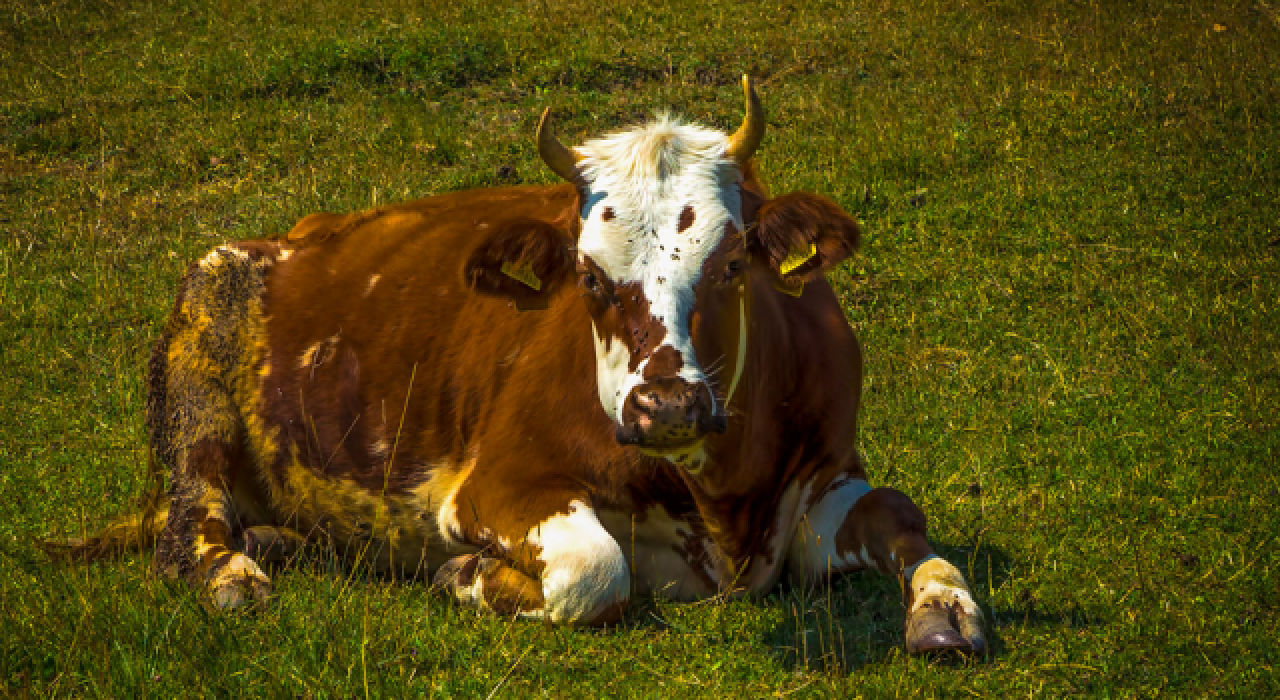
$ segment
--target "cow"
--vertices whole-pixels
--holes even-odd
[[[921,510],[897,489],[871,487],[856,443],[863,353],[824,274],[858,247],[858,223],[832,200],[809,192],[770,197],[752,162],[766,129],[761,101],[745,76],[746,115],[733,135],[666,115],[570,149],[556,138],[549,107],[536,127],[539,155],[564,184],[460,191],[352,214],[311,214],[280,238],[223,244],[190,267],[150,362],[147,407],[150,448],[170,484],[153,508],[66,547],[86,554],[126,540],[152,543],[156,568],[191,582],[220,610],[266,602],[272,590],[266,567],[320,541],[381,571],[428,576],[457,600],[500,613],[571,625],[615,625],[633,596],[658,594],[678,600],[766,593],[782,580],[809,586],[853,570],[874,569],[901,581],[906,605],[905,638],[909,652],[985,652],[983,617],[960,570],[932,550]]]

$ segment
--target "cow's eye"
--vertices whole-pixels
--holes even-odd
[[[724,278],[726,282],[731,282],[742,274],[743,268],[743,262],[740,260],[730,260],[726,267]]]
[[[583,283],[586,289],[592,292],[597,292],[600,288],[600,281],[594,273],[589,272],[584,275]]]

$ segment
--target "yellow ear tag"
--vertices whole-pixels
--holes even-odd
[[[786,275],[798,268],[813,258],[817,251],[816,244],[810,242],[807,251],[797,248],[792,248],[785,259],[780,264],[780,271],[782,275]]]
[[[540,291],[541,285],[541,281],[533,271],[529,264],[513,265],[508,262],[503,262],[501,269],[502,273],[522,283],[536,291]]]

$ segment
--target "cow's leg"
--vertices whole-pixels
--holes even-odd
[[[849,479],[827,493],[803,518],[792,544],[788,563],[793,576],[812,581],[831,574],[870,567],[901,579],[907,604],[906,643],[910,653],[952,650],[982,654],[986,648],[981,611],[976,604],[961,572],[953,565],[936,555],[926,538],[926,517],[905,494],[890,488],[871,489],[864,479]]]
[[[539,582],[499,559],[478,554],[458,556],[448,561],[437,570],[433,580],[434,584],[450,592],[460,601],[486,608],[501,614],[540,616],[545,609],[545,602]]]
[[[539,521],[527,520],[503,527],[465,527],[467,531],[486,532],[482,542],[469,543],[482,548],[481,553],[454,558],[437,570],[434,581],[454,594],[460,601],[476,604],[503,613],[530,616],[573,625],[602,625],[619,621],[630,597],[630,575],[621,547],[601,525],[593,509],[582,500],[566,499],[558,510]]]
[[[292,528],[262,525],[246,528],[243,535],[244,547],[244,554],[261,565],[284,563],[304,548],[307,543],[306,538]]]
[[[153,449],[170,470],[170,511],[157,543],[156,566],[206,589],[216,608],[234,608],[270,595],[270,581],[253,558],[233,549],[238,517],[252,508],[237,509],[232,487],[256,484],[247,452],[240,408],[248,404],[236,401],[232,394],[252,386],[263,354],[261,300],[270,259],[229,245],[216,249],[191,268],[168,324],[152,355],[149,380],[148,421]]]
[[[173,476],[169,517],[157,547],[157,564],[163,569],[205,588],[213,605],[220,609],[233,609],[255,600],[265,600],[271,593],[270,580],[253,558],[234,549],[235,506],[227,484],[231,479],[241,457],[237,442],[205,436],[180,455]]]
[[[920,510],[905,494],[893,489],[879,488],[869,492],[857,502],[837,537],[838,541],[845,540],[850,550],[856,549],[864,563],[890,575],[901,577],[907,605],[906,646],[912,654],[939,651],[958,651],[980,654],[986,651],[982,613],[974,600],[962,573],[953,565],[935,554],[926,538],[926,518]]]

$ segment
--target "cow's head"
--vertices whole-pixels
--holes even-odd
[[[857,243],[857,224],[833,202],[815,195],[793,194],[767,201],[749,179],[749,159],[765,134],[762,107],[748,79],[743,78],[748,110],[743,125],[732,135],[663,116],[641,126],[567,149],[553,134],[547,109],[538,127],[538,144],[543,159],[557,174],[578,186],[582,203],[576,244],[553,224],[523,222],[505,250],[496,242],[478,270],[475,257],[468,268],[474,283],[488,279],[494,291],[514,296],[522,308],[535,308],[561,281],[575,278],[593,322],[599,397],[603,410],[615,423],[617,441],[695,468],[701,464],[703,439],[726,430],[728,405],[742,378],[749,342],[747,276],[767,275],[772,287],[797,297],[806,282],[846,257]]]

